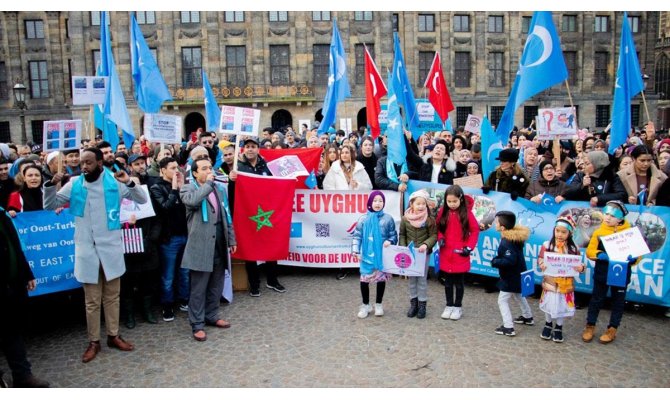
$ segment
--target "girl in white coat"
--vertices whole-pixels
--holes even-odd
[[[323,181],[323,190],[372,190],[372,184],[368,175],[362,163],[356,161],[355,156],[355,150],[352,145],[344,145],[340,150],[340,158],[332,164]]]

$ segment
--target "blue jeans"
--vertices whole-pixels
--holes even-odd
[[[188,302],[190,289],[189,270],[180,268],[187,240],[187,236],[173,236],[167,243],[160,246],[161,278],[161,304],[166,305],[172,305],[174,302],[174,289],[175,271],[178,271],[177,297],[181,301]]]

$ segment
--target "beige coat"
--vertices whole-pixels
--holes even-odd
[[[651,175],[649,187],[649,194],[646,205],[655,205],[656,197],[662,184],[668,177],[652,163],[651,168]],[[622,170],[617,173],[627,193],[628,197],[632,196],[637,197],[638,193],[637,180],[633,165],[629,165],[626,169]]]

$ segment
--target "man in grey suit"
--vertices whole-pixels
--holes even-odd
[[[189,320],[191,325],[194,339],[198,341],[205,341],[207,336],[203,326],[207,325],[223,328],[229,328],[231,323],[219,318],[219,306],[224,284],[225,273],[228,263],[228,251],[235,253],[236,243],[225,186],[215,183],[211,160],[205,158],[194,160],[191,165],[192,182],[181,187],[180,196],[185,207],[188,229],[188,238],[182,261],[182,267],[190,270]]]

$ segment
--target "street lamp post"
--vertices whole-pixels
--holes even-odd
[[[24,146],[27,142],[27,136],[25,122],[25,110],[28,108],[25,101],[27,88],[21,83],[17,83],[13,88],[15,103],[16,107],[18,107],[20,111],[21,131],[21,142]]]

